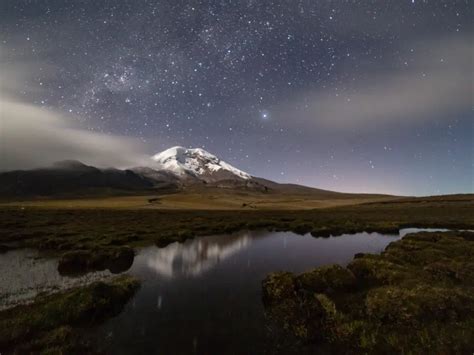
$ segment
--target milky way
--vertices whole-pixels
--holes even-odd
[[[35,1],[3,0],[0,5],[1,71],[23,62],[31,71],[9,79],[8,95],[29,104],[53,110],[71,118],[82,129],[108,135],[138,138],[151,154],[173,145],[203,147],[249,173],[280,181],[286,181],[345,191],[373,191],[412,194],[473,192],[472,38],[472,10],[469,1],[415,0],[358,1],[354,0],[220,1]]]

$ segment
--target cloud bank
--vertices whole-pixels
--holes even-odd
[[[69,159],[79,160],[85,163],[97,166],[109,167],[113,166],[117,167],[136,166],[145,159],[141,145],[131,139],[123,137],[106,135],[89,131],[75,127],[68,119],[60,114],[28,104],[21,102],[7,101],[2,97],[1,106],[0,135],[0,170],[25,169],[46,166],[60,160]]]
[[[460,39],[444,39],[434,42],[412,43],[401,51],[406,53],[406,62],[401,61],[396,70],[366,73],[367,79],[354,82],[341,83],[340,87],[345,90],[322,90],[298,93],[275,110],[282,123],[286,121],[293,126],[308,128],[318,128],[334,130],[352,130],[357,129],[370,130],[390,127],[396,125],[412,124],[438,118],[451,119],[455,114],[468,112],[472,105],[472,37]]]

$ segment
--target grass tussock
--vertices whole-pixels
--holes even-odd
[[[297,344],[325,344],[348,353],[401,353],[408,354],[431,353],[471,353],[474,349],[474,275],[473,271],[474,243],[474,232],[446,232],[442,233],[420,233],[408,235],[404,239],[391,243],[381,255],[360,255],[345,268],[338,266],[326,266],[297,275],[285,272],[270,274],[263,282],[263,298],[268,319],[272,326],[283,329],[288,336],[294,337]]]

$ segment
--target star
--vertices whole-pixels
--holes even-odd
[[[260,112],[260,116],[262,120],[269,120],[270,118],[270,112],[267,110],[263,110]]]

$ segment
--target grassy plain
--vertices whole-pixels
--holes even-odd
[[[140,209],[205,210],[252,210],[256,209],[275,210],[299,210],[332,207],[395,199],[395,197],[379,195],[345,195],[329,198],[315,194],[289,194],[265,194],[254,192],[229,190],[216,188],[209,188],[204,191],[197,189],[173,194],[157,195],[148,195],[97,197],[67,198],[40,198],[32,200],[0,201],[0,207],[22,207],[26,208],[35,207],[50,209],[95,209],[99,208],[110,209]]]
[[[133,207],[127,198],[127,207],[113,208],[104,208],[99,204],[89,205],[85,208],[72,207],[68,202],[55,200],[50,203],[61,204],[52,209],[50,204],[30,206],[26,202],[17,206],[10,205],[0,208],[0,242],[4,248],[30,247],[60,251],[83,250],[97,251],[122,246],[133,246],[153,243],[164,244],[196,236],[231,232],[243,229],[266,229],[292,231],[299,233],[312,233],[316,236],[369,230],[384,231],[396,231],[403,226],[474,228],[474,195],[457,195],[444,198],[419,198],[391,199],[338,207],[295,210],[284,209],[266,210],[241,208],[234,210],[187,210]],[[81,203],[86,201],[74,200]]]

